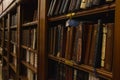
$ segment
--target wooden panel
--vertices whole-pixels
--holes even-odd
[[[119,6],[120,4],[120,0],[116,0],[116,4],[115,17],[115,22],[114,35],[114,48],[113,61],[113,80],[119,80],[120,76],[120,71],[119,73],[120,69],[120,6]]]
[[[38,28],[39,27],[38,31],[39,29],[38,33],[39,31],[38,38],[39,38],[38,41],[38,73],[39,75],[38,80],[48,80],[46,79],[47,77],[46,78],[47,70],[47,65],[46,61],[47,63],[46,59],[47,61],[46,47],[46,39],[47,41],[46,36],[46,31],[47,33],[46,29],[47,31],[46,26],[46,0],[37,0],[40,2],[37,2],[42,4],[39,4],[39,8],[38,13],[39,11],[39,16],[38,20],[40,21],[39,24]]]

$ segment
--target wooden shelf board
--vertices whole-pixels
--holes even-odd
[[[15,73],[17,72],[16,67],[11,63],[9,63],[9,65]]]
[[[59,62],[64,64],[75,68],[79,70],[82,70],[88,72],[92,72],[93,73],[94,72],[94,68],[90,66],[82,64],[79,65],[72,61],[68,60],[64,58],[56,57],[52,55],[48,55],[49,59]],[[96,70],[100,77],[101,76],[102,76],[106,78],[112,79],[112,73],[104,70],[102,69],[98,69]]]
[[[6,43],[7,42],[9,41],[5,39]]]
[[[17,58],[16,53],[10,52],[10,56],[11,55],[16,58]]]
[[[37,50],[35,50],[31,48],[24,45],[21,46],[21,47],[27,50],[31,51],[35,53],[37,53]]]
[[[8,58],[5,56],[3,56],[3,59],[7,62],[8,62]]]
[[[38,24],[38,21],[33,21],[31,22],[25,23],[21,26],[23,27],[36,25]]]
[[[37,73],[37,69],[30,64],[24,61],[20,62],[25,66],[31,70],[35,73]]]
[[[10,29],[16,29],[17,27],[17,25],[12,25],[14,26],[10,26]]]
[[[1,28],[0,29],[2,31],[5,29]]]
[[[102,5],[103,6],[93,8],[80,11],[76,12],[74,16],[73,15],[73,19],[74,17],[78,17],[88,15],[100,13],[109,11],[114,10],[115,10],[115,3],[110,4]],[[70,18],[65,15],[67,14],[59,16],[48,18],[48,22],[49,20],[50,22],[60,20]]]
[[[17,45],[17,43],[13,41],[10,41],[10,43],[14,44],[12,45]]]

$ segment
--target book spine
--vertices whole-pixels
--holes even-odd
[[[95,49],[94,54],[95,52],[94,63],[94,68],[100,67],[101,59],[101,51],[102,37],[102,26],[103,28],[101,20],[99,18],[98,23],[98,32],[96,38]]]
[[[107,33],[106,46],[106,50],[105,54],[106,52],[105,57],[106,55],[105,60],[105,64],[104,68],[108,71],[112,71],[112,64],[113,60],[112,62],[113,58],[112,55],[113,57],[113,44],[114,40],[113,42],[114,35],[113,37],[114,33],[113,35],[114,31],[113,33],[114,28],[113,30],[114,24],[115,23],[108,23],[107,26]]]
[[[106,44],[106,38],[107,30],[107,26],[105,26],[107,25],[103,26],[103,35],[102,42],[102,46],[101,59],[101,67],[104,67],[104,62],[105,64],[104,60],[105,62],[105,56]]]

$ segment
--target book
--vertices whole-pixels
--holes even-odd
[[[70,2],[71,1],[73,0],[66,0],[65,3],[64,7],[63,8],[62,13],[63,13],[67,12]]]
[[[81,9],[85,9],[86,8],[87,0],[82,0],[80,6]]]
[[[101,1],[102,0],[93,0],[93,5],[99,5]]]
[[[64,0],[58,0],[58,3],[55,10],[54,15],[58,15],[59,13],[60,7],[61,9],[62,1]]]
[[[30,63],[30,53],[27,49],[26,54],[26,62]]]
[[[94,68],[100,67],[101,63],[101,51],[102,45],[101,47],[102,41],[102,35],[103,27],[101,19],[99,19],[98,22],[98,26],[97,33],[98,31],[96,38],[95,49],[94,54],[95,52],[94,57]]]
[[[48,11],[47,16],[50,16],[51,11],[54,0],[51,0],[50,5]]]
[[[114,23],[108,23],[107,26],[107,30],[106,43],[105,57],[105,66],[104,67],[106,70],[111,72],[112,70],[113,56],[113,43],[114,39],[113,41],[114,37],[113,34],[114,36],[113,32],[114,34]]]
[[[106,42],[107,30],[107,26],[105,24],[103,27],[103,32],[102,45],[101,58],[101,67],[104,67],[105,61],[105,56],[106,52],[105,54],[106,46]]]
[[[37,61],[38,57],[37,53],[34,53],[34,60],[35,58],[34,63],[34,67],[37,68],[37,63],[38,59]]]
[[[92,34],[91,39],[91,43],[89,56],[89,60],[88,64],[91,66],[93,66],[94,61],[94,57],[95,51],[94,53],[96,42],[96,38],[98,31],[97,32],[98,27],[97,24],[93,24]]]
[[[92,40],[92,36],[93,28],[93,26],[94,28],[93,23],[90,23],[86,22],[85,24],[84,22],[83,29],[83,40],[82,38],[83,42],[83,47],[82,45],[83,49],[82,48],[84,55],[82,56],[83,60],[83,63],[87,65],[89,64],[90,50]]]
[[[50,16],[52,16],[57,4],[57,0],[54,0],[53,4],[51,9]]]
[[[83,0],[77,0],[75,8],[75,10],[79,10],[81,5],[81,1]]]
[[[59,14],[62,14],[62,11],[65,5],[66,0],[62,0],[62,2],[59,12]]]

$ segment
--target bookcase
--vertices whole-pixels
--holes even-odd
[[[119,66],[120,68],[119,61],[120,63],[119,55],[120,51],[119,46],[120,48],[119,22],[120,14],[119,16],[120,9],[119,5],[120,1],[118,0],[12,0],[6,1],[8,0],[2,0],[1,4],[8,4],[0,8],[2,11],[0,17],[0,42],[2,61],[2,69],[3,75],[2,73],[3,80],[10,80],[8,79],[17,80],[119,80],[120,71]]]
[[[3,11],[0,16],[0,46],[2,51],[0,52],[3,54],[0,54],[2,57],[2,72],[3,72],[2,76],[3,80],[38,80],[37,77],[39,77],[37,72],[38,54],[38,17],[38,1],[36,0],[30,0],[30,3],[28,0],[24,1],[20,0],[8,0],[10,1],[5,0],[1,3],[5,4]]]
[[[44,11],[45,23],[44,25],[46,30],[45,35],[47,32],[47,38],[43,38],[48,40],[47,41],[47,45],[46,46],[48,58],[47,60],[48,64],[48,72],[47,76],[48,76],[47,80],[115,80],[119,79],[119,72],[117,72],[119,62],[118,58],[119,54],[119,35],[119,29],[118,24],[119,26],[118,13],[120,8],[118,6],[119,1],[117,0],[46,0],[46,2],[41,0],[41,4],[43,2],[46,8],[46,10]]]

